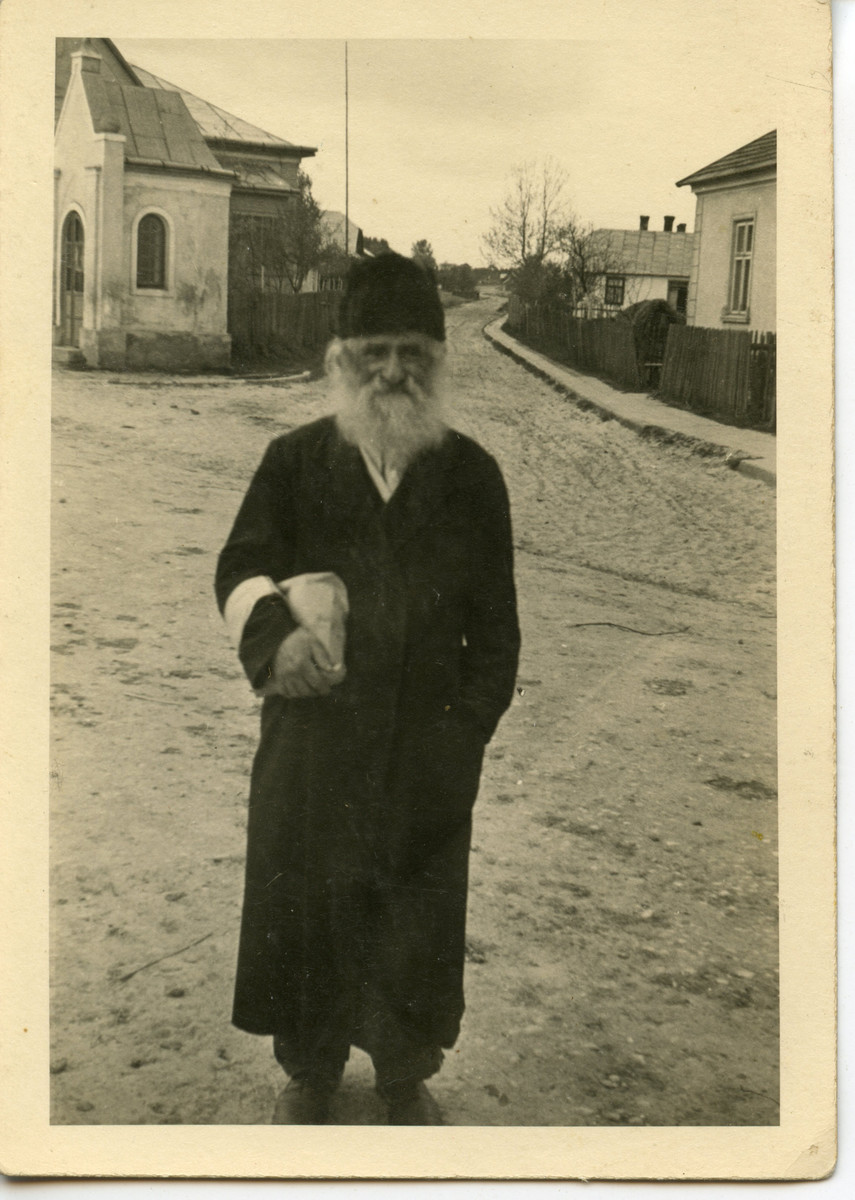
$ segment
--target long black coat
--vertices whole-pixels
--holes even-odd
[[[304,699],[266,698],[261,713],[261,738],[252,773],[245,892],[233,1021],[246,1031],[316,1040],[333,1026],[348,1029],[355,1023],[355,996],[365,985],[422,1040],[447,1047],[455,1042],[463,1009],[464,933],[471,820],[484,748],[512,697],[519,648],[508,502],[496,462],[472,440],[455,431],[409,466],[390,501],[383,503],[357,449],[343,441],[332,418],[324,418],[272,442],[253,480],[219,560],[216,587],[221,610],[234,586],[257,574],[279,580],[307,572],[333,571],[346,583],[349,599],[345,680],[326,697]],[[263,683],[277,645],[294,626],[285,603],[273,597],[254,606],[239,651],[253,686]]]

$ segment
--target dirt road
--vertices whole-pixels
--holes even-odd
[[[467,1010],[463,1033],[432,1088],[454,1125],[761,1125],[778,1123],[774,553],[774,492],[686,449],[652,445],[617,424],[580,411],[483,341],[480,331],[496,303],[483,301],[449,312],[453,388],[461,426],[497,455],[512,495],[524,645],[517,697],[488,750],[476,819],[471,868]],[[257,708],[215,612],[211,582],[215,559],[250,475],[270,437],[325,411],[323,383],[271,384],[62,373],[55,376],[53,647],[53,1122],[268,1124],[283,1080],[266,1042],[230,1028],[229,1015],[241,892],[247,779],[256,736]],[[355,1052],[338,1102],[340,1123],[378,1123],[368,1059]]]

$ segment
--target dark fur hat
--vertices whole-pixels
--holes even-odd
[[[355,260],[348,273],[339,308],[337,333],[342,338],[414,333],[421,333],[441,342],[445,340],[444,313],[433,274],[414,261],[395,253],[386,253],[375,258]]]

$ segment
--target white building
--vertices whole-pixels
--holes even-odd
[[[712,328],[743,328],[773,332],[776,327],[776,131],[772,131],[678,181],[677,186],[690,186],[697,199],[695,225],[696,242],[689,289],[687,323]]]
[[[607,311],[615,311],[640,301],[661,299],[685,315],[695,240],[694,234],[686,231],[685,224],[673,229],[673,217],[664,217],[663,230],[649,230],[647,216],[641,216],[638,230],[596,229],[592,236],[596,244],[596,256],[607,268],[598,278],[595,299]]]
[[[228,312],[238,304],[240,246],[255,224],[279,220],[281,209],[297,195],[300,159],[316,152],[272,135],[126,62],[110,39],[56,39],[57,111],[54,184],[55,218],[54,341],[58,358],[82,357],[88,365],[112,368],[216,369],[228,366],[231,342]]]

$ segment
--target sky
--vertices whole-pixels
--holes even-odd
[[[678,38],[594,40],[360,39],[348,41],[349,214],[368,236],[385,237],[393,248],[407,254],[416,240],[427,238],[438,262],[487,264],[482,239],[518,165],[551,157],[567,172],[567,199],[579,219],[596,227],[636,229],[641,213],[650,216],[650,229],[662,229],[665,214],[693,228],[695,201],[690,188],[676,188],[675,181],[777,127],[782,77],[787,70],[771,37],[766,45],[734,36],[733,52],[707,71],[704,39],[687,40],[685,32]],[[338,40],[206,40],[114,38],[126,59],[295,144],[317,147],[317,154],[303,162],[322,208],[345,210],[345,42]]]

